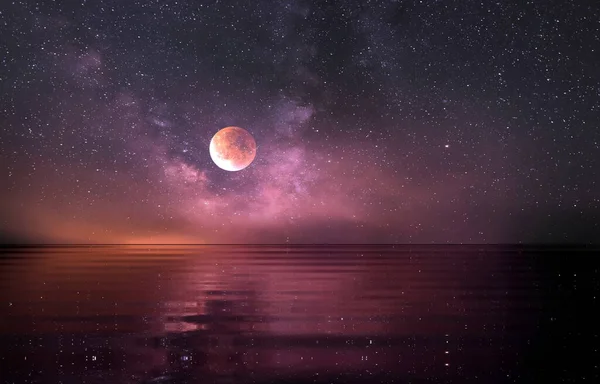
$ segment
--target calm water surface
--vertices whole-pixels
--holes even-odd
[[[515,382],[524,374],[535,347],[541,324],[544,320],[544,281],[532,252],[517,248],[348,246],[104,246],[100,247],[39,247],[4,249],[0,272],[0,315],[2,376],[3,383],[152,383],[271,382],[295,380],[299,382],[419,382]]]

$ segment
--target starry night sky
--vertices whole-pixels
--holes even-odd
[[[597,241],[600,194],[600,85],[600,9],[595,1],[301,1],[47,1],[3,1],[0,9],[0,242],[70,243],[488,243]],[[243,127],[255,137],[258,147],[255,162],[240,172],[224,172],[213,163],[208,152],[210,139],[219,129],[231,125]]]

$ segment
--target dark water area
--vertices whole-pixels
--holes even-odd
[[[74,246],[3,248],[0,260],[0,383],[298,383],[472,383],[599,382],[600,344],[597,317],[600,268],[597,249],[585,248],[450,246]]]

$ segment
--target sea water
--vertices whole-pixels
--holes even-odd
[[[220,246],[57,246],[4,248],[0,264],[0,354],[2,383],[92,383],[329,382],[523,382],[539,376],[542,363],[537,357],[543,348],[546,328],[553,321],[547,269],[541,269],[543,251],[521,247],[453,246],[354,246],[224,245]]]

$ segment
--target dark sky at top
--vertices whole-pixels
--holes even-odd
[[[600,6],[594,1],[246,1],[3,1],[0,9],[0,240],[5,242],[196,243],[364,242],[426,243],[576,242],[597,240],[600,193],[600,95]],[[212,161],[207,150],[211,138],[219,129],[231,125],[243,127],[253,135],[258,146],[255,162],[240,172],[221,171]]]

